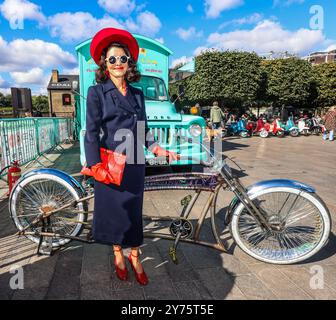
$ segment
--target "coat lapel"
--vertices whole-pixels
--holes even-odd
[[[109,79],[103,83],[103,89],[104,93],[110,92],[114,102],[115,102],[116,106],[122,108],[127,111],[133,113],[136,111],[136,102],[132,99],[130,94],[127,94],[126,97],[122,97],[118,90],[112,81],[112,80]],[[128,90],[130,90],[130,86],[127,81]]]

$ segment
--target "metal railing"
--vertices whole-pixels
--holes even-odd
[[[0,119],[0,170],[12,163],[10,162],[17,160],[20,166],[27,164],[33,161],[39,162],[38,158],[48,152],[55,148],[67,140],[72,139],[74,130],[74,122],[72,118],[51,118],[17,118]]]

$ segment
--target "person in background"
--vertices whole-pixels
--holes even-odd
[[[327,130],[329,133],[329,140],[332,141],[333,141],[334,137],[334,134],[336,130],[336,107],[334,106],[335,107],[331,107],[324,117],[324,125],[326,130],[323,135],[323,139],[326,140],[327,140]]]
[[[241,117],[242,120],[247,121],[249,120],[249,115],[246,113],[244,113]]]
[[[227,123],[229,116],[229,112],[228,108],[224,108],[223,113],[223,118],[221,123],[222,127],[225,127],[226,122]]]
[[[210,111],[210,122],[212,125],[212,129],[217,129],[221,126],[221,122],[224,117],[224,113],[223,112],[219,106],[217,101],[214,101]]]
[[[283,105],[280,112],[280,120],[284,123],[286,123],[288,119],[288,115],[289,116],[287,108]]]
[[[197,116],[198,114],[198,116],[202,116],[202,108],[199,103],[196,103],[195,106],[197,108],[198,112]]]
[[[228,117],[228,119],[226,123],[228,125],[229,125],[233,122],[236,122],[237,121],[237,117],[236,115],[232,113],[232,115],[231,113]]]

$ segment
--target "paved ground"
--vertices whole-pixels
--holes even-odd
[[[97,244],[83,244],[79,242],[72,242],[49,258],[35,256],[36,245],[26,239],[13,236],[15,230],[9,218],[7,200],[4,194],[6,190],[2,183],[0,190],[2,197],[0,201],[0,299],[183,299],[336,299],[336,252],[335,223],[328,244],[312,259],[300,265],[284,266],[275,266],[256,261],[243,253],[239,248],[233,246],[229,254],[205,247],[182,243],[179,246],[179,265],[174,265],[169,258],[168,251],[171,241],[156,239],[146,239],[142,249],[143,264],[150,278],[150,284],[141,288],[136,282],[132,273],[129,282],[120,282],[115,275],[113,265],[113,257],[110,247]],[[336,142],[324,142],[320,137],[278,138],[261,139],[256,137],[251,139],[240,139],[230,138],[225,141],[226,154],[232,156],[246,171],[242,179],[247,185],[263,179],[280,178],[291,178],[313,185],[319,194],[327,204],[335,222],[336,208],[335,188],[336,184]],[[152,192],[145,196],[144,214],[159,214],[178,213],[180,199],[188,193],[181,191]],[[80,170],[78,145],[64,145],[65,152],[54,152],[47,156],[52,162],[42,159],[44,165],[58,168],[74,175]],[[11,290],[9,286],[10,278],[14,275],[9,271],[13,265],[23,266],[24,276],[24,290]],[[316,271],[322,271],[323,288],[313,289],[311,285],[314,281],[313,276]],[[232,195],[227,192],[221,192],[219,203],[223,208]],[[192,218],[198,215],[206,198],[204,194],[201,198]],[[206,224],[201,235],[202,239],[212,239]]]

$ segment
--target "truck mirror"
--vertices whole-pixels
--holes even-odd
[[[171,102],[175,103],[174,102],[178,99],[178,96],[175,94],[173,94],[170,98]]]

